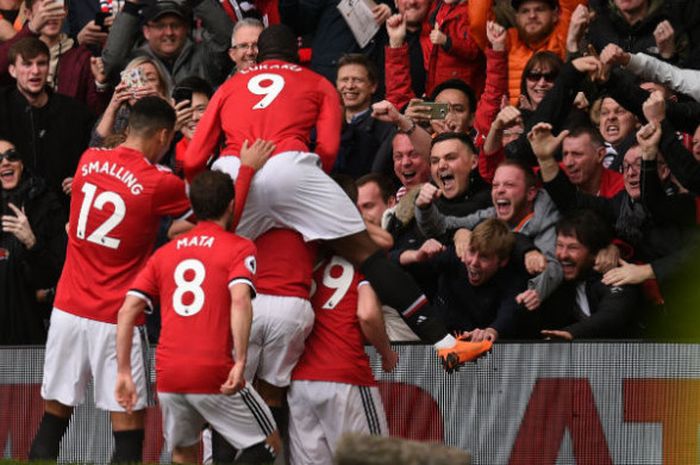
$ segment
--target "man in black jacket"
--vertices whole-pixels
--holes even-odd
[[[596,254],[611,242],[612,238],[610,229],[600,217],[591,210],[580,210],[565,216],[557,225],[556,256],[563,270],[564,282],[540,309],[541,333],[544,337],[561,339],[619,337],[630,335],[633,327],[631,321],[641,302],[639,288],[631,286],[609,286],[603,283],[601,275],[593,270]]]
[[[49,70],[49,51],[46,45],[37,38],[32,37],[20,40],[9,49],[9,71],[16,80],[16,87],[0,88],[0,136],[14,142],[18,151],[24,154],[25,166],[46,181],[48,188],[58,195],[67,211],[69,202],[67,195],[70,191],[70,183],[80,157],[88,145],[89,138],[94,119],[85,105],[78,101],[60,94],[55,94],[46,87],[46,83]]]
[[[393,124],[372,118],[370,106],[378,84],[378,75],[375,65],[364,54],[345,54],[339,61],[336,82],[336,87],[341,97],[345,119],[341,135],[341,144],[333,169],[333,173],[346,174],[356,179],[370,172],[373,166],[376,155],[380,149],[390,150],[391,138],[395,131]]]
[[[504,221],[494,218],[490,218],[479,224],[471,234],[465,262],[460,261],[453,246],[445,247],[434,239],[427,240],[419,250],[405,252],[406,263],[420,263],[440,278],[436,303],[449,331],[462,333],[472,341],[490,340],[494,341],[500,337],[517,337],[519,326],[517,320],[525,311],[516,301],[516,296],[527,287],[528,276],[523,265],[523,253],[534,248],[531,241],[522,235],[514,233]]]

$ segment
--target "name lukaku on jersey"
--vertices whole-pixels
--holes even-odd
[[[211,248],[213,246],[215,239],[214,237],[205,235],[199,236],[193,236],[185,238],[178,239],[176,243],[176,250],[185,247],[197,246],[202,247],[207,247]]]
[[[105,162],[96,161],[94,162],[87,163],[82,166],[82,176],[85,177],[91,174],[106,174],[116,178],[125,184],[130,190],[133,195],[138,196],[143,192],[143,187],[133,173],[117,163],[105,161]]]
[[[302,71],[302,67],[298,65],[294,64],[286,63],[262,63],[237,72],[241,74],[246,74],[252,72],[258,71],[273,70],[287,70],[295,72],[299,72]]]

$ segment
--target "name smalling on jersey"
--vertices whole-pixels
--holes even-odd
[[[106,174],[116,178],[125,184],[130,190],[133,195],[137,196],[141,194],[144,188],[139,182],[135,175],[130,171],[117,163],[108,161],[103,162],[99,161],[96,161],[87,163],[82,166],[82,176],[85,177],[91,174]]]

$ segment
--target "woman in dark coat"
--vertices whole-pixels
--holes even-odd
[[[0,204],[2,208],[2,231],[0,235],[0,345],[41,344],[46,341],[46,327],[53,294],[52,290],[58,280],[65,256],[66,238],[65,227],[67,215],[57,196],[47,188],[44,181],[25,170],[21,155],[9,141],[0,140]]]

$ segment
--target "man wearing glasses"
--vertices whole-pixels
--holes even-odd
[[[234,25],[231,40],[231,46],[228,52],[228,55],[235,65],[234,72],[245,69],[255,64],[258,52],[258,47],[257,45],[258,37],[265,27],[262,22],[253,18],[245,18]]]

